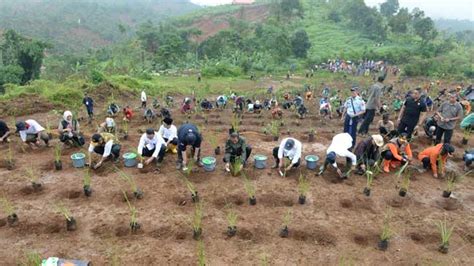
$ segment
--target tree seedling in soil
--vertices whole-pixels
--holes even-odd
[[[251,205],[256,205],[257,201],[256,196],[256,190],[254,185],[250,179],[244,174],[243,180],[244,178],[244,184],[245,190],[248,196],[250,206]]]
[[[280,125],[278,121],[274,120],[273,120],[270,125],[270,132],[273,138],[273,141],[278,141],[278,140],[280,133]]]
[[[228,204],[227,210],[227,214],[226,216],[228,224],[227,232],[227,236],[231,237],[235,236],[237,232],[237,228],[236,224],[237,222],[238,216],[235,211],[230,204],[229,206]]]
[[[202,203],[200,202],[196,204],[195,207],[194,213],[192,219],[193,239],[198,240],[202,239],[201,238],[202,232],[202,218],[203,216]]]
[[[438,249],[441,253],[446,254],[448,253],[449,249],[449,241],[451,237],[454,227],[455,226],[449,227],[451,228],[448,227],[446,219],[443,220],[445,221],[439,221],[437,222],[437,226],[439,230],[441,238],[441,243]]]
[[[234,161],[231,165],[231,175],[235,177],[240,175],[242,167],[242,161],[240,157],[236,157]]]
[[[75,231],[77,227],[76,221],[72,215],[71,214],[70,210],[61,202],[60,202],[55,205],[56,211],[57,213],[62,215],[65,217],[66,221],[66,227],[67,231]]]
[[[287,238],[289,234],[289,226],[288,228],[290,221],[291,223],[291,212],[289,209],[283,217],[283,222],[282,227],[279,234],[281,238]]]
[[[301,205],[305,204],[306,200],[307,192],[309,191],[310,187],[310,183],[308,179],[301,173],[300,174],[298,181],[298,188],[299,196],[298,201]]]
[[[10,142],[8,145],[8,149],[6,153],[6,157],[5,162],[6,162],[7,170],[13,170],[14,168],[14,155],[12,145]]]
[[[26,252],[20,264],[18,265],[25,266],[33,266],[42,265],[42,260],[41,256],[38,252],[32,251],[28,252]]]
[[[472,171],[470,171],[460,176],[456,176],[456,172],[452,171],[449,171],[447,174],[446,178],[447,180],[447,184],[446,188],[443,192],[442,196],[446,198],[449,198],[453,190],[456,183],[461,181],[465,176],[469,175]]]
[[[26,169],[26,170],[28,177],[28,178],[31,183],[32,187],[34,191],[39,191],[42,189],[42,185],[38,180],[38,174],[37,176],[33,169],[33,168],[30,167]]]
[[[91,184],[91,175],[89,167],[84,170],[83,185],[83,190],[86,197],[90,197],[92,193]]]
[[[60,143],[58,143],[54,148],[54,166],[56,171],[62,170],[62,162],[61,160],[62,148]]]
[[[125,140],[129,139],[128,138],[129,122],[127,120],[123,120],[123,139]]]
[[[134,179],[130,176],[116,167],[115,166],[115,170],[118,172],[120,177],[129,184],[130,187],[133,192],[134,197],[137,199],[141,199],[144,197],[144,193],[137,185]]]
[[[214,151],[214,152],[216,156],[220,154],[221,150],[219,145],[218,144],[217,136],[214,134],[209,134],[207,137],[209,143]]]
[[[7,216],[7,221],[9,226],[14,226],[18,224],[18,220],[19,220],[14,207],[12,203],[4,196],[0,198],[0,202],[2,209]]]
[[[129,208],[130,212],[130,228],[132,233],[136,233],[141,227],[137,220],[137,214],[138,212],[135,206],[132,205],[129,200],[125,191],[122,191],[123,194]]]
[[[370,167],[366,170],[365,175],[366,173],[366,186],[363,191],[363,194],[368,197],[369,197],[371,193],[372,183],[373,185],[374,174],[371,167]]]
[[[206,264],[206,256],[205,251],[204,244],[202,240],[199,240],[197,244],[197,248],[198,262],[198,266],[205,266]]]
[[[390,227],[390,223],[389,225],[390,220],[391,212],[389,208],[386,212],[383,223],[382,232],[380,236],[380,239],[378,244],[378,248],[383,251],[387,250],[389,242],[389,240],[393,234],[393,232]]]
[[[311,128],[308,135],[308,140],[309,142],[313,142],[314,141],[315,131],[313,128]]]
[[[190,181],[189,180],[184,174],[182,177],[183,181],[185,184],[188,190],[191,194],[191,196],[193,203],[198,203],[200,200],[198,193],[194,184]]]
[[[399,191],[399,196],[404,197],[406,196],[410,182],[411,174],[412,174],[412,170],[408,168],[405,172],[403,176],[403,177],[400,190]]]

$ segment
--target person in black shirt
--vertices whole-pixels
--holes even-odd
[[[415,89],[411,94],[411,96],[407,97],[405,102],[399,114],[398,121],[398,127],[397,129],[400,135],[402,133],[407,133],[409,140],[413,132],[419,125],[419,121],[423,122],[426,114],[426,106],[425,102],[421,98],[420,89]]]
[[[10,131],[7,125],[4,121],[0,120],[0,142],[9,142],[8,136],[10,135]]]
[[[200,148],[202,140],[202,137],[198,130],[196,126],[192,124],[184,124],[177,130],[178,140],[178,162],[176,168],[179,169],[183,168],[184,171],[187,170],[187,164],[188,160],[187,156],[186,151],[187,146],[191,146],[192,150],[192,154],[196,162],[200,165]]]

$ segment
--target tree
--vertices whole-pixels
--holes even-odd
[[[150,53],[154,54],[157,52],[159,45],[159,31],[157,27],[155,27],[151,21],[147,21],[146,23],[140,25],[138,30],[137,33],[138,38],[144,50]]]
[[[302,17],[303,15],[303,8],[300,2],[300,0],[281,0],[280,4],[280,8],[283,15],[289,17],[291,17],[295,15]]]
[[[386,17],[389,17],[396,13],[399,8],[399,4],[398,0],[386,0],[386,2],[382,3],[380,6],[380,13]]]
[[[414,23],[413,28],[414,26],[415,33],[421,37],[424,42],[427,42],[434,39],[437,35],[438,33],[436,29],[433,21],[430,17],[426,17],[426,18],[417,19]]]
[[[408,26],[412,18],[407,8],[401,8],[396,15],[391,17],[389,21],[389,25],[394,33],[407,33],[408,29]]]
[[[301,58],[306,58],[307,54],[307,52],[311,46],[311,44],[309,38],[305,30],[298,30],[292,37],[291,42],[292,50],[295,56]]]

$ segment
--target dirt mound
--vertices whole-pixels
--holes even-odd
[[[22,97],[18,97],[13,99],[4,100],[0,100],[0,113],[4,116],[15,116],[15,117],[28,115],[36,113],[45,113],[50,111],[56,107],[46,99],[40,96],[32,94],[30,94]]]

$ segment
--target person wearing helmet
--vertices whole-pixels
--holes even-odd
[[[179,128],[177,132],[178,138],[178,160],[176,168],[181,169],[182,167],[183,171],[187,171],[187,166],[188,160],[186,152],[187,147],[190,146],[192,150],[193,160],[201,166],[200,157],[200,148],[202,140],[202,136],[195,125],[188,123],[189,124],[184,124]]]
[[[161,135],[154,131],[153,129],[149,128],[141,137],[138,145],[137,152],[140,157],[150,157],[144,161],[144,165],[149,165],[152,161],[156,159],[157,165],[158,167],[162,163],[165,153],[166,147],[165,142],[161,136]]]
[[[104,122],[99,125],[98,132],[100,133],[104,132],[114,134],[116,131],[116,125],[115,120],[111,117],[106,117],[105,122]]]
[[[89,155],[89,165],[92,166],[92,155],[95,154],[103,155],[99,161],[93,168],[96,169],[102,166],[103,162],[110,157],[115,161],[113,162],[119,162],[121,146],[118,142],[113,134],[107,133],[97,133],[92,136],[90,145],[88,149]]]
[[[49,146],[49,142],[50,138],[43,127],[35,120],[29,118],[29,120],[17,122],[16,125],[16,132],[18,132],[22,141],[27,144],[32,148],[34,148],[33,145],[39,146],[39,139],[43,140],[46,146]]]
[[[58,132],[60,136],[59,138],[62,143],[70,144],[74,145],[78,147],[83,146],[85,143],[83,136],[80,133],[78,120],[74,119],[72,113],[69,111],[65,111],[63,115],[63,118],[60,122],[58,128]]]
[[[401,163],[406,163],[411,161],[413,156],[410,144],[407,139],[408,137],[407,133],[403,133],[397,138],[395,138],[389,141],[384,147],[381,154],[383,158],[383,168],[384,172],[389,173],[391,168],[395,168],[401,165]]]
[[[273,149],[273,156],[275,160],[275,163],[272,168],[279,168],[280,171],[284,170],[288,172],[291,168],[295,168],[299,167],[302,153],[302,143],[296,139],[289,137],[291,138],[286,138],[282,140],[279,146]],[[285,169],[285,162],[284,158],[290,159],[290,163]]]
[[[353,140],[351,135],[348,133],[339,133],[333,137],[332,141],[326,152],[326,157],[325,162],[320,168],[320,170],[317,175],[322,175],[326,170],[328,165],[332,165],[336,170],[338,174],[341,179],[347,179],[347,174],[343,173],[341,169],[338,167],[337,160],[336,162],[337,157],[344,157],[346,160],[346,168],[355,169],[357,162],[357,156],[349,150],[353,147],[352,146]]]
[[[384,144],[384,138],[380,135],[373,135],[358,143],[355,149],[355,154],[359,161],[357,173],[361,175],[365,173],[367,166],[371,167],[377,164],[380,157],[380,149]]]
[[[205,98],[201,101],[200,105],[202,110],[206,110],[208,111],[213,109],[213,107],[212,103]]]
[[[418,155],[418,159],[422,162],[424,169],[429,169],[430,165],[433,173],[433,177],[437,178],[439,173],[442,178],[445,174],[445,167],[448,157],[452,157],[456,149],[450,144],[446,143],[444,144],[438,144],[435,146],[430,147],[424,150]],[[442,162],[439,166],[439,158],[441,158]],[[441,173],[437,172],[441,169]]]
[[[225,147],[225,152],[224,156],[225,168],[227,172],[230,172],[230,164],[235,162],[238,157],[242,161],[241,167],[245,165],[250,155],[252,150],[250,146],[246,142],[245,138],[241,137],[237,132],[232,132],[226,142]]]
[[[166,145],[166,151],[170,151],[174,154],[178,153],[176,148],[178,144],[177,129],[175,125],[173,125],[173,119],[169,117],[165,117],[163,120],[163,124],[160,127],[158,133],[164,140]]]

